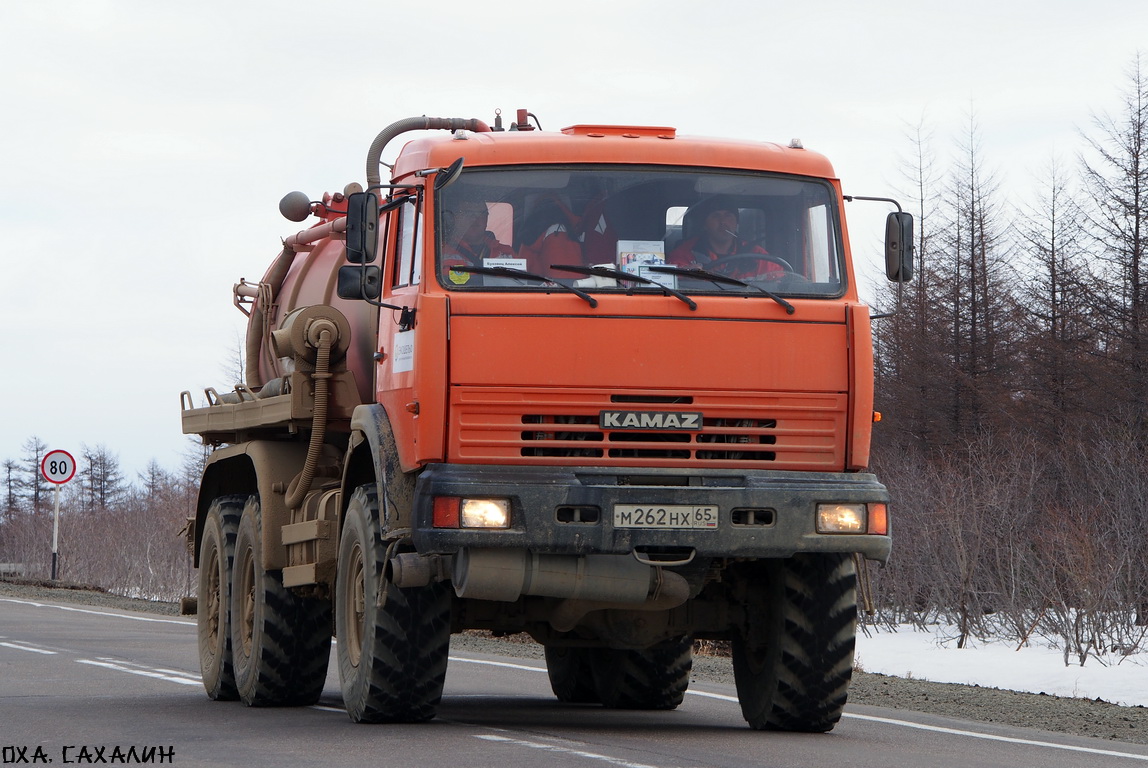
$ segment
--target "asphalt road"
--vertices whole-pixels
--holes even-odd
[[[545,764],[549,768],[669,768],[692,766],[928,767],[1018,766],[1079,768],[1148,765],[1148,747],[867,707],[849,707],[841,724],[829,735],[757,733],[744,726],[732,687],[694,682],[684,704],[674,712],[631,712],[557,703],[540,662],[467,652],[453,652],[438,719],[422,725],[355,725],[341,711],[337,673],[332,665],[323,698],[318,706],[295,709],[249,709],[238,703],[208,701],[198,678],[194,623],[188,619],[0,597],[0,764],[161,764],[181,766],[451,766],[512,768]]]

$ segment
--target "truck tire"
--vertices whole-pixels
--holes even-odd
[[[856,618],[856,577],[851,554],[799,554],[769,566],[761,589],[750,602],[745,631],[735,634],[731,645],[736,688],[744,717],[753,729],[813,732],[828,732],[838,723],[846,702],[854,657]]]
[[[451,620],[451,596],[448,585],[436,582],[427,586],[401,589],[383,577],[386,549],[381,534],[378,496],[374,484],[358,487],[350,499],[340,538],[336,595],[336,617],[337,651],[343,699],[348,714],[354,722],[422,722],[433,718],[442,693],[449,651]]]
[[[202,681],[210,699],[223,701],[236,700],[238,696],[234,675],[230,630],[230,599],[236,534],[247,496],[242,495],[221,496],[212,501],[205,520],[200,545],[197,602],[197,628],[199,657]]]
[[[594,684],[593,675],[594,653],[599,649],[580,647],[549,646],[545,646],[545,659],[551,687],[558,701],[565,703],[600,703]]]
[[[262,562],[261,507],[258,496],[252,495],[246,503],[236,537],[231,613],[232,619],[232,641],[236,686],[241,700],[249,706],[303,706],[314,704],[321,695],[329,663],[331,640],[331,607],[328,599],[299,597],[282,585],[282,571],[264,571]]]
[[[692,638],[679,637],[642,650],[598,649],[595,655],[593,673],[597,696],[606,707],[624,709],[671,710],[682,704],[689,682],[689,675],[692,668]]]

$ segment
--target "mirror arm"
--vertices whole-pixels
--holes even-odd
[[[408,184],[376,184],[368,187],[365,191],[388,189],[414,189],[418,188],[418,185]]]
[[[898,214],[903,212],[901,205],[897,200],[890,198],[865,196],[847,195],[843,195],[843,199],[848,202],[854,201],[852,200],[882,202],[887,202],[893,204],[897,209]]]

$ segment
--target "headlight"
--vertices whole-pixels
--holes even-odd
[[[437,528],[508,528],[510,524],[510,501],[506,499],[471,499],[455,497],[435,497],[433,504],[433,525]]]
[[[510,512],[509,500],[503,499],[462,499],[460,506],[460,523],[463,528],[505,528],[509,526]]]
[[[846,534],[851,533],[865,533],[867,521],[866,504],[855,504],[834,503],[830,504],[817,504],[817,532],[824,533]]]

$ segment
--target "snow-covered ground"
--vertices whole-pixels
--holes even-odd
[[[858,631],[855,662],[864,672],[947,683],[972,684],[993,688],[1080,698],[1100,699],[1115,704],[1148,706],[1148,653],[1100,660],[1090,657],[1084,666],[1075,663],[1065,666],[1063,652],[1034,640],[1031,645],[1017,650],[1016,643],[971,641],[965,649],[957,649],[952,628],[938,627],[932,632],[922,632],[906,626],[895,632],[868,627],[868,634]]]

